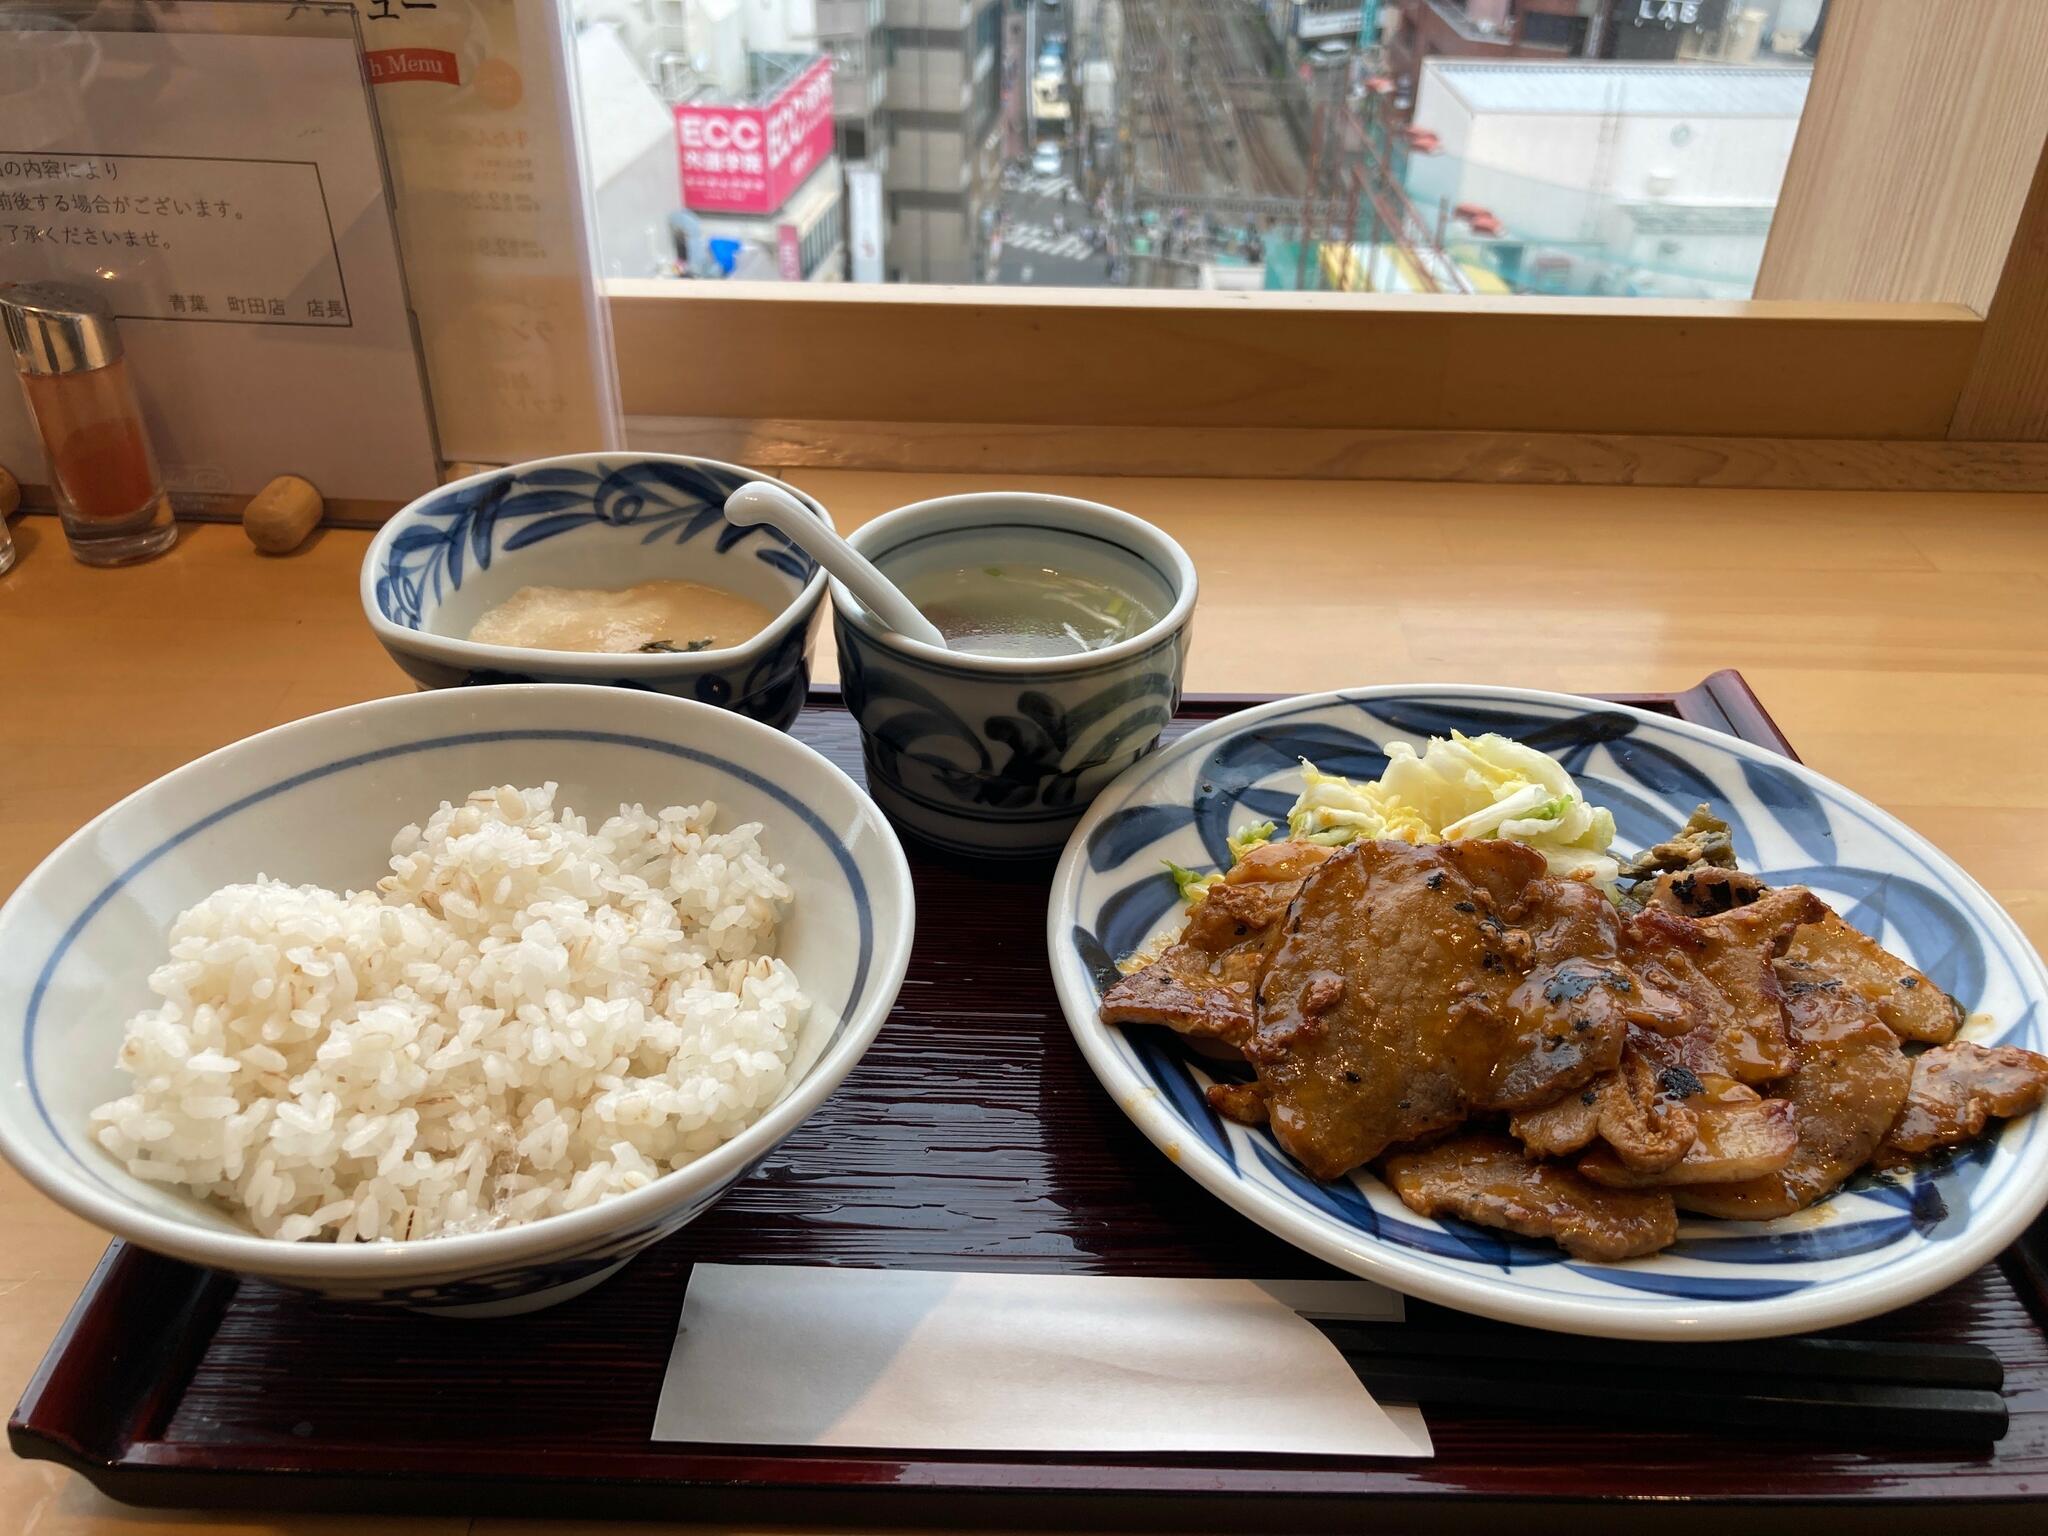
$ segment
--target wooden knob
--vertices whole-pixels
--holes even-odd
[[[299,547],[318,523],[323,511],[323,498],[314,486],[298,476],[285,475],[274,478],[248,502],[243,514],[243,527],[252,544],[260,551],[271,554],[286,554]]]

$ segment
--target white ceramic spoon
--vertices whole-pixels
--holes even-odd
[[[731,493],[723,508],[728,521],[739,526],[767,525],[782,533],[846,586],[884,625],[904,636],[942,649],[947,648],[946,638],[880,570],[786,491],[765,482],[750,482]]]

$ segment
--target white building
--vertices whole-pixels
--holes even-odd
[[[593,26],[576,35],[576,53],[593,210],[604,274],[635,279],[669,274],[675,265],[675,247],[669,220],[678,203],[676,132],[672,113],[645,80],[640,64],[614,29]]]
[[[1783,64],[1751,66],[1675,63],[1481,61],[1436,58],[1424,64],[1412,126],[1435,136],[1435,150],[1410,157],[1405,183],[1426,219],[1443,209],[1490,214],[1502,226],[1492,254],[1504,277],[1520,288],[1724,297],[1747,296],[1754,280],[1810,83],[1810,68]]]

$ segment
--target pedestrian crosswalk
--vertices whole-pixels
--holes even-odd
[[[1074,185],[1067,174],[1042,175],[1018,172],[1004,175],[1004,184],[1006,189],[1031,195],[1048,198],[1063,198]]]
[[[1091,248],[1078,232],[1071,231],[1058,235],[1048,226],[1032,223],[1012,224],[1004,233],[1005,246],[1043,255],[1077,261],[1087,259],[1092,253]]]

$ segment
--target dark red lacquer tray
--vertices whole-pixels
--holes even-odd
[[[1097,1457],[748,1449],[651,1443],[647,1432],[693,1259],[1268,1277],[1330,1272],[1213,1200],[1164,1161],[1096,1086],[1059,1015],[1043,956],[1044,874],[991,883],[981,874],[913,856],[922,925],[901,1000],[877,1042],[835,1097],[709,1214],[587,1296],[534,1317],[474,1324],[330,1305],[113,1245],[9,1422],[15,1451],[73,1467],[115,1498],[154,1505],[612,1515],[746,1521],[1348,1529],[1490,1528],[1507,1519],[1629,1527],[1645,1506],[1713,1528],[1766,1509],[1840,1505],[1829,1519],[1875,1529],[1925,1521],[1933,1503],[1971,1502],[1952,1516],[1973,1531],[2044,1528],[2048,1478],[2048,1280],[2040,1234],[1951,1290],[1852,1331],[1875,1337],[1982,1342],[2004,1359],[2012,1424],[2004,1440],[1980,1452],[1650,1431],[1576,1420],[1563,1378],[1556,1415],[1540,1420],[1432,1410],[1437,1457],[1424,1462],[1260,1457]],[[1727,671],[1680,695],[1631,700],[1790,752],[1740,676]],[[833,694],[816,695],[796,733],[858,774],[858,739]],[[1189,700],[1176,733],[1249,701]],[[1411,1303],[1411,1315],[1472,1330],[1499,1326]]]

